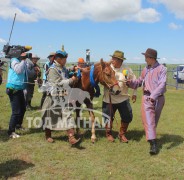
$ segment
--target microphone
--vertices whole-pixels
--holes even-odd
[[[128,70],[124,69],[122,72],[125,77],[126,80],[128,75]]]
[[[28,51],[32,49],[32,46],[24,46],[25,50]]]

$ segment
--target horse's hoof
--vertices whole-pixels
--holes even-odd
[[[96,138],[91,138],[91,142],[94,144],[96,142]]]

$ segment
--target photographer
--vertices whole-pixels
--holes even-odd
[[[29,111],[30,110],[32,109],[31,102],[31,101],[33,97],[35,84],[36,79],[39,84],[39,81],[37,80],[39,80],[41,76],[41,72],[40,68],[37,63],[40,58],[36,55],[32,55],[32,58],[26,60],[26,62],[28,73],[28,83],[25,91],[24,91],[26,102],[26,107]]]
[[[22,129],[22,125],[24,116],[26,110],[25,101],[23,90],[26,88],[27,76],[27,69],[25,59],[26,61],[27,55],[25,52],[21,54],[19,58],[12,58],[10,62],[10,66],[8,72],[8,78],[6,86],[6,93],[8,94],[10,101],[12,110],[12,114],[10,119],[9,126],[8,134],[10,138],[18,138],[21,136],[15,133],[15,129]]]

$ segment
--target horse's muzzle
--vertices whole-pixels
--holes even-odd
[[[121,94],[119,93],[122,91],[118,90],[115,92],[115,95]]]
[[[118,83],[115,83],[114,85],[110,87],[110,90],[109,90],[111,94],[116,95],[120,94],[121,91],[119,86]]]
[[[115,95],[121,94],[119,93],[122,91],[118,90],[114,91],[113,88],[109,90],[110,94]]]

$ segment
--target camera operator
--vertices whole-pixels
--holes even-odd
[[[26,102],[26,108],[29,110],[33,109],[32,108],[31,104],[31,100],[32,100],[34,92],[35,83],[36,79],[39,84],[40,82],[41,72],[40,68],[37,63],[40,58],[36,55],[32,55],[32,58],[26,60],[26,63],[28,71],[28,83],[25,91],[24,91]]]
[[[8,95],[10,100],[12,111],[12,113],[9,124],[8,134],[10,138],[18,138],[21,136],[15,133],[15,129],[22,129],[22,125],[24,116],[26,110],[25,101],[23,90],[26,88],[27,76],[27,69],[25,59],[26,61],[27,55],[25,52],[21,54],[19,58],[12,58],[10,62],[10,66],[8,72],[8,78],[6,86],[6,92]]]

